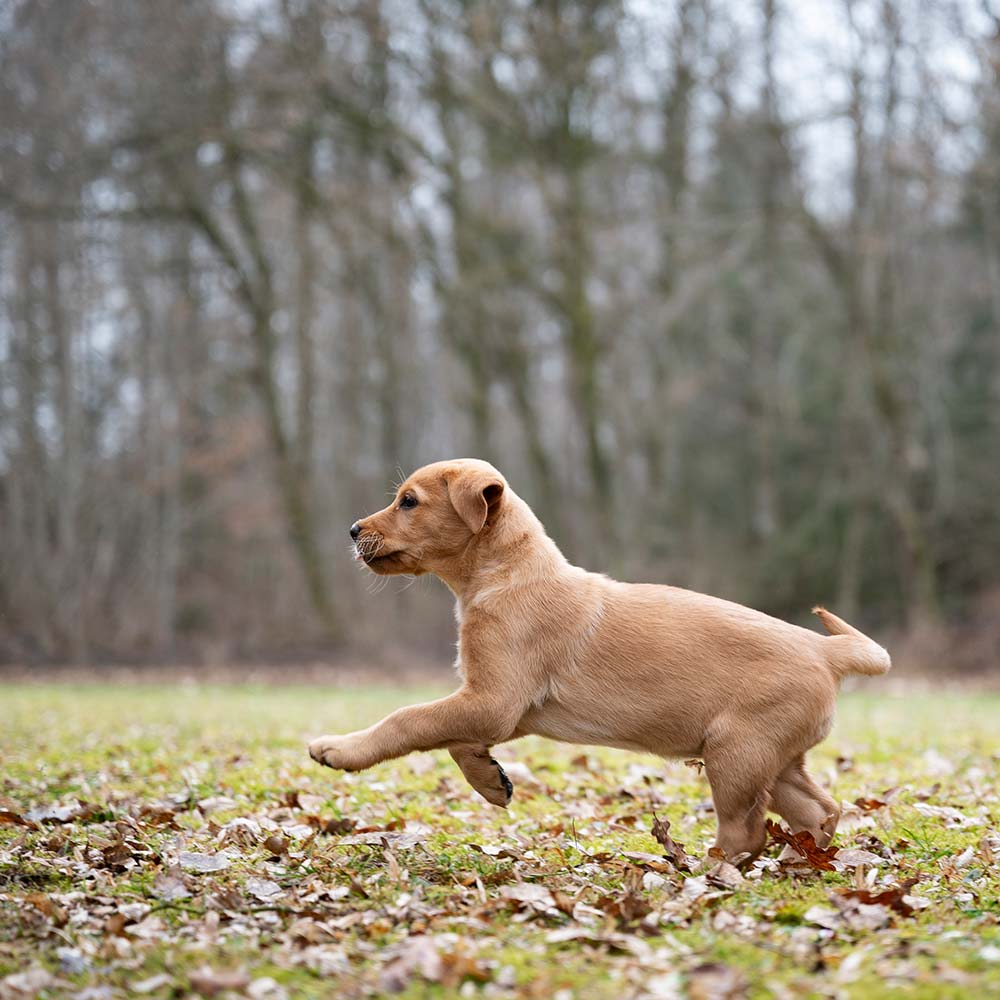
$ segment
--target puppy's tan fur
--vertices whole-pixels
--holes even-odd
[[[782,816],[794,831],[810,830],[820,845],[828,845],[839,819],[838,805],[804,770],[804,754],[829,733],[840,679],[849,674],[883,674],[891,668],[887,651],[830,612],[815,609],[830,635],[824,636],[730,602],[668,586],[622,583],[568,564],[528,506],[490,464],[468,459],[431,464],[417,471],[400,486],[392,505],[359,522],[358,554],[376,574],[435,573],[454,591],[459,629],[459,690],[438,701],[400,709],[367,730],[317,739],[309,747],[312,758],[331,767],[354,771],[418,750],[447,747],[469,781],[491,803],[507,805],[510,783],[489,753],[490,746],[531,733],[573,743],[604,745],[672,757],[703,757],[718,819],[717,845],[731,860],[753,858],[765,845],[764,817],[768,808]]]

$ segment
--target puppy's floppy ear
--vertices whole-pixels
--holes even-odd
[[[462,470],[450,479],[448,485],[449,497],[455,509],[468,527],[475,534],[482,530],[490,513],[501,500],[505,487],[503,479],[496,473],[477,470]]]

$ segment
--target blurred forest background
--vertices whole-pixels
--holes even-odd
[[[470,454],[492,460],[535,508],[572,561],[617,575],[704,589],[801,622],[815,600],[897,642],[934,671],[996,668],[1000,637],[1000,8],[986,0],[218,0],[6,0],[0,15],[0,658],[10,662],[194,660],[313,656],[446,659],[453,632],[449,595],[436,581],[370,595],[371,580],[347,557],[348,524],[384,504],[394,478],[429,460]]]

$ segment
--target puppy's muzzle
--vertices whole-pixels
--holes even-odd
[[[354,558],[370,566],[374,561],[392,554],[384,552],[384,538],[377,532],[364,530],[359,523],[355,522],[351,527],[350,534],[354,542]]]

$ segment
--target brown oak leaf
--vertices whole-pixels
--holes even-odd
[[[14,811],[6,809],[0,809],[0,825],[14,825],[27,827],[33,829],[38,829],[38,824],[35,822]]]
[[[886,807],[887,803],[881,799],[873,797],[860,797],[854,800],[854,804],[867,813],[873,811]]]
[[[910,878],[903,881],[900,885],[878,892],[865,889],[837,889],[837,894],[841,899],[854,901],[868,905],[880,905],[885,906],[904,916],[910,916],[916,911],[904,898],[912,887],[917,884],[919,878]]]
[[[775,842],[789,846],[799,854],[814,870],[836,871],[833,861],[836,859],[837,849],[832,847],[820,848],[816,843],[813,834],[808,831],[800,831],[796,833],[791,833],[769,818],[766,823],[767,831]]]

